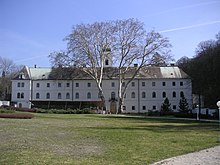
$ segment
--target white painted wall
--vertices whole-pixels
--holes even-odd
[[[100,101],[100,98],[98,96],[98,89],[94,80],[47,80],[12,80],[12,101],[17,103],[18,106],[20,102],[23,107],[30,107],[30,103],[29,100],[38,101]],[[187,99],[190,106],[192,105],[191,81],[188,79],[141,79],[137,80],[133,80],[134,86],[132,86],[132,82],[127,90],[126,94],[125,103],[126,109],[123,113],[141,113],[148,112],[148,110],[159,110],[164,100],[162,93],[166,91],[166,96],[170,100],[171,108],[176,105],[176,111],[178,110],[178,106],[180,98],[180,92],[182,91]],[[118,97],[118,80],[103,80],[102,86],[104,90],[104,94],[106,101],[107,109],[110,109],[110,104],[109,100],[111,97],[111,93],[115,92],[117,99]],[[17,92],[24,93],[24,98],[17,98]],[[17,83],[24,83],[24,87],[18,87]],[[142,99],[142,92],[146,92],[146,97]],[[152,92],[156,92],[156,98],[152,98]],[[135,92],[135,98],[131,98],[132,92]],[[50,97],[48,100],[46,97],[47,93],[50,93]],[[91,98],[87,98],[87,93],[91,93]],[[66,93],[70,93],[70,97],[66,98]],[[58,93],[61,93],[62,98],[58,98]],[[176,92],[176,98],[173,97],[173,92]],[[76,93],[79,93],[79,99],[76,98]],[[37,93],[39,93],[41,97],[36,98]],[[142,85],[142,82],[145,82],[145,86]],[[166,86],[163,86],[163,82],[165,82]],[[47,87],[48,82],[51,86]],[[175,86],[173,86],[173,82],[175,82]],[[145,110],[143,110],[143,106],[145,106]],[[60,82],[61,86],[58,85]],[[90,83],[90,86],[87,84]],[[39,84],[39,87],[36,85]],[[69,86],[66,85],[69,84]]]
[[[26,80],[22,79],[20,80],[12,80],[12,96],[11,99],[13,100],[11,101],[16,103],[17,107],[23,107],[30,108],[31,106],[30,99],[31,101],[31,80]],[[23,92],[23,96],[25,97],[21,97],[19,98],[17,97],[18,93],[20,93],[20,97],[21,96]],[[19,84],[21,85],[18,85]]]

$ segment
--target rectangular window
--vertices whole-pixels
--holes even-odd
[[[173,105],[173,109],[176,110],[176,105]]]
[[[24,82],[22,82],[21,85],[21,87],[24,87]]]
[[[156,86],[156,82],[152,82],[152,86]]]
[[[115,87],[115,83],[113,81],[111,84],[112,87]]]
[[[180,82],[180,86],[183,86],[183,82]]]
[[[146,106],[144,106],[143,105],[142,110],[146,110]]]
[[[79,87],[79,83],[75,83],[75,87]]]
[[[132,82],[132,87],[135,87],[135,82]]]
[[[58,87],[61,87],[62,86],[61,83],[58,83]]]
[[[88,82],[87,87],[91,87],[91,83],[89,83]]]
[[[20,87],[20,82],[18,82],[17,85],[17,87]]]
[[[70,87],[70,83],[66,83],[66,87]]]
[[[40,86],[39,82],[38,84],[37,82],[36,87],[39,88]]]
[[[146,85],[145,82],[142,82],[142,86],[145,86]]]
[[[50,87],[50,83],[47,83],[47,87],[49,88]]]
[[[132,110],[135,110],[135,106],[132,106]]]
[[[172,86],[176,86],[176,82],[172,82]]]
[[[166,86],[166,82],[162,82],[162,85],[165,86]]]
[[[154,104],[153,109],[154,110],[156,110],[156,106]]]

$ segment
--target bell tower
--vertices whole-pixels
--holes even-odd
[[[104,67],[112,67],[112,62],[113,64],[112,57],[111,50],[112,49],[108,48],[103,51],[104,55]]]

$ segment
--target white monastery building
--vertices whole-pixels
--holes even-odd
[[[55,69],[51,68],[32,68],[25,66],[12,81],[12,102],[19,107],[24,107],[29,108],[33,107],[50,108],[69,108],[92,107],[96,107],[100,105],[101,100],[98,93],[98,89],[94,80],[79,68],[59,68]],[[160,111],[162,103],[166,97],[170,100],[172,111],[178,111],[179,100],[183,94],[191,107],[192,105],[192,89],[191,80],[188,75],[176,66],[167,66],[161,67],[153,66],[149,66],[141,69],[129,86],[126,92],[126,96],[124,102],[123,113],[145,113],[151,110]],[[102,85],[103,90],[106,101],[106,109],[115,114],[117,106],[118,84],[118,78],[114,74],[116,68],[109,66],[105,66],[104,71],[104,75]],[[126,76],[126,81],[129,81],[129,75]],[[133,69],[136,69],[134,65]]]

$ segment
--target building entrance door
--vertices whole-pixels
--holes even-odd
[[[117,109],[117,105],[115,101],[112,101],[110,104],[110,111],[112,114],[116,114]]]

